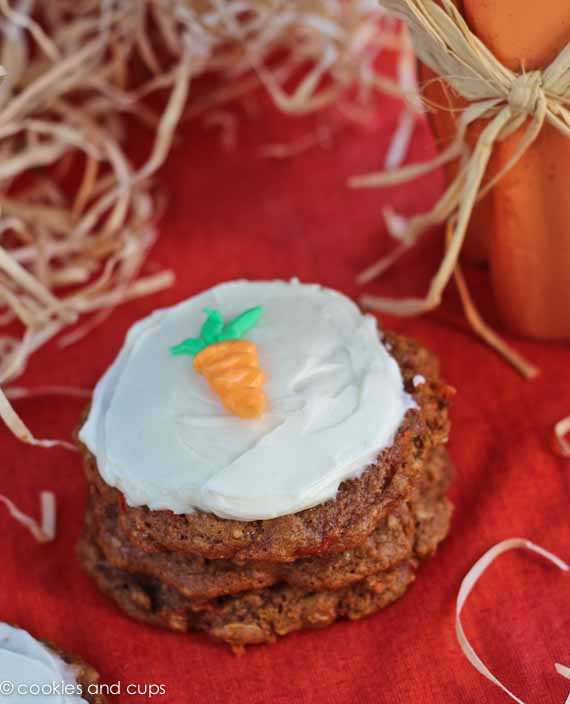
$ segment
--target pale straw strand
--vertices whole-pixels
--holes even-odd
[[[22,511],[6,496],[0,494],[0,504],[4,505],[13,519],[28,529],[36,540],[41,543],[51,542],[55,539],[56,533],[56,525],[57,515],[55,494],[50,491],[42,491],[40,494],[40,510],[41,518],[39,523],[33,518]]]
[[[564,457],[570,458],[570,440],[568,439],[570,435],[570,416],[567,416],[559,421],[555,426],[554,432],[556,440],[558,444],[560,452]]]
[[[455,621],[457,638],[462,651],[473,667],[487,679],[502,690],[512,699],[520,704],[526,704],[501,682],[489,669],[477,654],[466,636],[461,620],[461,613],[468,597],[480,578],[495,559],[506,552],[517,549],[524,549],[539,555],[556,566],[563,572],[568,572],[570,568],[568,564],[552,553],[530,541],[522,538],[513,538],[502,541],[490,548],[470,569],[462,581],[456,604],[456,616]],[[560,675],[570,679],[570,668],[556,662],[555,669]],[[570,697],[566,700],[568,704]]]

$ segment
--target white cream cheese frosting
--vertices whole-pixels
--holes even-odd
[[[168,309],[158,310],[132,327],[118,357],[96,386],[90,413],[78,436],[96,457],[100,473],[106,482],[122,491],[128,504],[189,514],[195,508],[226,518],[248,521],[273,518],[312,507],[334,497],[342,480],[358,476],[382,450],[390,446],[407,410],[415,406],[412,397],[405,392],[399,367],[382,343],[374,316],[363,315],[352,301],[340,293],[317,285],[279,281],[257,282],[243,280],[224,283]],[[246,337],[256,344],[261,365],[266,375],[267,412],[259,419],[244,420],[230,414],[211,391],[206,380],[193,369],[191,357],[170,355],[169,348],[186,338],[197,336],[204,319],[204,308],[219,309],[226,321],[254,306],[263,305],[262,317]]]
[[[81,697],[81,688],[76,679],[74,668],[68,664],[56,653],[22,629],[15,628],[5,623],[0,623],[0,679],[2,686],[0,697],[1,704],[22,704],[26,702],[37,704],[83,704],[86,700]]]

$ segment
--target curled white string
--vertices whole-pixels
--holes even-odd
[[[486,678],[502,690],[512,699],[520,704],[526,704],[495,677],[479,657],[465,635],[461,620],[461,613],[466,600],[479,579],[495,559],[507,551],[518,549],[526,549],[541,556],[556,566],[561,570],[566,572],[570,571],[570,566],[555,555],[530,541],[522,538],[513,538],[502,541],[490,548],[470,569],[462,581],[456,604],[456,632],[459,644],[464,654],[471,664]],[[570,668],[556,662],[555,670],[564,677],[570,680]],[[570,694],[565,703],[570,704]]]
[[[27,528],[38,542],[44,543],[54,541],[56,534],[56,501],[55,494],[50,491],[42,491],[40,494],[40,508],[41,518],[39,523],[33,518],[22,511],[6,496],[0,494],[0,503],[4,504],[11,516],[19,523]]]

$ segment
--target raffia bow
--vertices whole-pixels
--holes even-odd
[[[516,163],[538,136],[545,121],[570,138],[570,112],[565,106],[570,103],[570,45],[566,46],[545,70],[516,73],[504,66],[469,28],[463,17],[450,0],[442,0],[440,5],[432,0],[381,0],[384,6],[402,16],[407,22],[418,57],[470,103],[458,118],[456,136],[448,148],[430,162],[408,166],[395,171],[369,174],[352,178],[350,186],[359,188],[395,185],[417,177],[456,159],[461,159],[458,174],[431,211],[409,219],[407,230],[398,236],[404,244],[390,260],[390,266],[428,227],[448,221],[447,250],[424,298],[395,299],[367,296],[363,300],[370,308],[398,315],[413,315],[431,310],[439,305],[444,290],[451,277],[455,273],[470,322],[478,333],[527,377],[535,377],[537,370],[501,340],[481,319],[468,295],[458,262],[473,208]],[[482,183],[495,143],[504,139],[526,124],[524,131],[511,160],[491,179]],[[466,135],[469,126],[478,119],[489,120],[471,151],[467,144]],[[373,272],[365,272],[360,281],[368,280]]]

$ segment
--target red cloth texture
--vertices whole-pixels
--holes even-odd
[[[37,515],[40,490],[55,490],[59,512],[58,535],[54,543],[40,545],[0,507],[0,617],[91,661],[106,683],[160,683],[167,693],[152,700],[160,704],[341,703],[486,703],[507,701],[506,696],[478,674],[462,655],[455,637],[454,604],[462,577],[486,548],[507,537],[524,536],[570,560],[570,462],[556,455],[551,432],[556,421],[570,412],[569,346],[510,340],[543,370],[537,381],[527,382],[473,335],[463,317],[457,293],[450,284],[440,310],[421,318],[383,318],[382,324],[417,339],[439,355],[446,379],[457,388],[449,447],[458,471],[451,495],[456,507],[450,537],[424,566],[406,596],[385,611],[358,622],[340,622],[323,631],[295,633],[270,646],[253,647],[241,658],[199,634],[174,634],[132,622],[101,594],[79,566],[74,551],[81,527],[87,492],[79,456],[61,449],[25,447],[0,426],[0,490],[26,512]],[[85,339],[63,351],[54,343],[37,353],[19,384],[32,387],[49,384],[91,388],[115,357],[130,325],[157,307],[172,304],[226,279],[294,277],[331,286],[357,298],[356,274],[392,246],[381,220],[381,208],[388,203],[407,215],[430,207],[443,187],[441,173],[388,190],[351,191],[345,186],[349,176],[380,168],[397,118],[397,102],[384,100],[374,127],[348,126],[335,135],[329,148],[316,148],[281,162],[259,157],[261,145],[295,139],[313,129],[322,118],[287,119],[265,105],[258,118],[239,117],[236,149],[224,151],[218,134],[197,124],[180,131],[178,142],[159,180],[169,196],[147,269],[172,268],[178,277],[173,289],[123,305]],[[468,635],[491,670],[527,702],[563,702],[569,684],[554,671],[555,661],[570,665],[570,578],[538,558],[524,553],[509,553],[494,564],[480,582],[465,609],[464,624]],[[383,280],[366,286],[367,293],[422,294],[441,254],[441,233],[434,233]],[[17,401],[17,409],[38,437],[68,437],[78,422],[85,402],[72,398],[45,397]],[[487,271],[466,267],[471,289],[487,321],[497,325]],[[434,153],[433,139],[425,122],[418,122],[408,161],[423,160]],[[144,702],[146,697],[123,694],[114,701]]]

